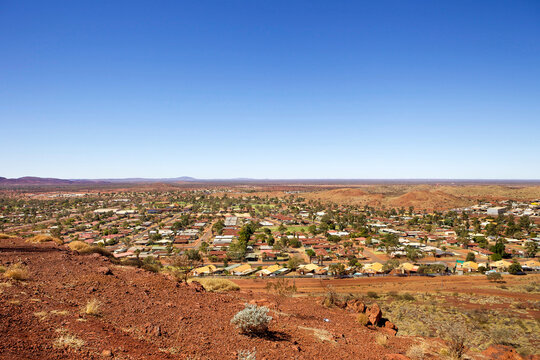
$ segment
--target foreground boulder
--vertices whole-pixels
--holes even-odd
[[[374,302],[366,311],[366,315],[368,316],[369,322],[373,325],[378,325],[382,317],[382,312],[378,304]]]

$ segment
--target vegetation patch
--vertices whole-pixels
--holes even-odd
[[[237,291],[241,289],[237,284],[232,281],[227,279],[209,278],[199,278],[195,279],[191,279],[187,282],[197,281],[203,286],[206,291],[213,292],[218,292]]]
[[[29,273],[26,266],[20,263],[18,263],[10,266],[6,269],[4,273],[4,277],[18,281],[23,281],[28,280],[29,276]]]
[[[62,245],[64,242],[60,239],[47,234],[39,234],[27,239],[27,242],[34,243],[38,243],[53,242],[57,244]]]

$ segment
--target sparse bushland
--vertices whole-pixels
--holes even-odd
[[[55,340],[53,346],[59,349],[69,349],[67,348],[75,349],[79,349],[85,345],[85,341],[71,334],[65,329],[57,329],[56,332],[59,333],[59,337]]]
[[[189,279],[188,282],[197,281],[203,286],[206,291],[213,292],[218,292],[237,291],[241,289],[237,284],[232,281],[227,279],[211,278],[197,278],[195,279]]]
[[[266,290],[271,293],[275,294],[279,296],[291,296],[297,292],[297,288],[294,282],[290,280],[284,278],[280,278],[274,281],[268,281],[266,285]]]
[[[441,298],[427,294],[418,294],[416,303],[400,299],[378,302],[383,311],[397,326],[401,334],[407,336],[438,337],[446,338],[441,331],[449,324],[461,324],[466,329],[461,331],[465,337],[464,341],[466,345],[476,351],[484,350],[491,344],[501,344],[513,347],[522,355],[534,354],[538,352],[534,344],[540,341],[540,322],[531,319],[523,318],[517,313],[512,314],[513,306],[507,306],[508,311],[502,312],[498,310],[483,309],[471,310],[459,305],[453,306],[448,305],[445,297]],[[491,297],[467,297],[456,294],[455,299],[461,302],[465,301],[471,304],[506,304],[496,297],[497,302],[493,303]],[[448,354],[459,352],[457,344],[454,350],[449,348],[445,350]],[[529,306],[534,309],[534,303],[528,301]],[[518,308],[517,312],[522,311]]]
[[[231,320],[231,324],[235,325],[243,334],[260,336],[267,333],[269,324],[273,317],[268,316],[269,309],[263,306],[261,307],[254,305],[250,304],[246,304],[245,308],[237,313]]]
[[[28,270],[26,266],[20,263],[18,263],[10,266],[5,270],[4,274],[3,274],[5,278],[12,279],[18,281],[23,281],[28,280],[29,276],[29,274]]]
[[[100,307],[101,309],[101,304],[97,299],[93,298],[94,299],[89,300],[85,306],[83,308],[83,313],[87,315],[98,316],[101,314]]]
[[[27,242],[32,243],[33,243],[55,242],[57,244],[62,245],[64,242],[60,239],[47,234],[39,234],[27,239]]]
[[[376,292],[372,291],[368,291],[367,294],[368,297],[374,299],[378,299],[379,297],[379,296]]]

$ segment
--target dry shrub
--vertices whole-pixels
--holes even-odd
[[[27,242],[34,243],[54,242],[57,244],[62,245],[64,241],[60,239],[47,234],[39,234],[27,239]]]
[[[110,257],[114,257],[112,253],[105,248],[101,246],[97,246],[93,245],[95,246],[89,246],[78,251],[81,254],[86,254],[84,255],[90,254],[97,253],[103,256]]]
[[[267,291],[275,294],[281,296],[291,296],[297,292],[297,288],[294,282],[291,281],[284,278],[280,278],[275,281],[271,281],[267,282],[266,287]]]
[[[361,326],[367,326],[369,322],[369,319],[367,315],[363,313],[361,313],[357,315],[356,320]]]
[[[268,326],[273,317],[268,316],[269,309],[266,307],[261,307],[254,305],[250,304],[246,304],[245,308],[237,313],[231,320],[231,324],[233,324],[245,334],[252,335],[260,335],[265,334],[268,330]]]
[[[376,338],[375,339],[376,343],[381,346],[386,347],[388,342],[388,336],[387,336],[383,334],[377,334]]]
[[[24,281],[28,279],[29,278],[29,274],[27,268],[27,267],[20,263],[17,263],[12,265],[8,267],[4,273],[4,277],[19,281]]]
[[[327,290],[324,298],[322,304],[326,307],[330,307],[328,308],[335,306],[339,301],[339,297],[337,293],[335,292],[333,288],[327,286]]]
[[[60,334],[58,338],[54,341],[54,347],[60,349],[65,349],[70,348],[75,349],[79,349],[85,344],[84,340],[78,338],[71,334],[65,329],[58,329],[55,331]]]
[[[93,298],[94,299],[89,300],[83,309],[83,312],[88,315],[96,316],[100,315],[100,310],[101,304],[97,299]]]
[[[413,360],[423,360],[425,356],[425,351],[423,346],[421,345],[412,345],[408,350],[406,353],[406,356]]]
[[[3,266],[0,266],[0,273],[4,273],[6,270],[7,269]]]
[[[468,342],[469,331],[466,326],[461,323],[457,322],[452,323],[448,322],[441,325],[439,331],[440,337],[447,341],[448,347],[448,353],[452,359],[462,359],[464,354],[466,350],[466,346]]]
[[[237,284],[232,281],[227,279],[207,278],[198,278],[195,280],[202,285],[206,291],[212,292],[216,292],[237,291],[241,289]],[[189,282],[193,281],[192,278]]]
[[[76,251],[80,252],[90,247],[90,245],[86,243],[81,241],[76,240],[67,244],[67,245],[72,251]]]

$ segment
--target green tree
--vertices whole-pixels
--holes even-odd
[[[466,261],[473,261],[474,263],[475,259],[475,254],[473,252],[469,252],[466,257]]]

